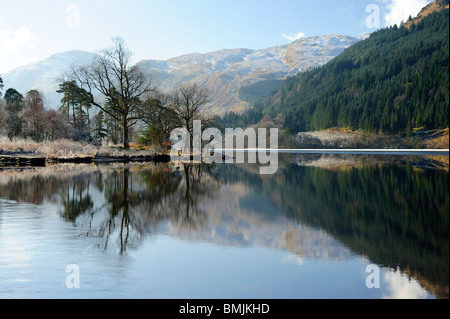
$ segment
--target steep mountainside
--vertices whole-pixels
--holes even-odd
[[[335,127],[374,132],[397,133],[405,132],[409,134],[416,128],[438,129],[448,127],[449,95],[449,10],[435,4],[443,1],[438,1],[421,13],[428,12],[427,16],[408,28],[394,26],[377,31],[367,39],[352,46],[340,55],[322,67],[290,77],[283,82],[280,89],[263,102],[257,103],[255,108],[240,118],[228,117],[235,122],[249,119],[254,122],[243,125],[255,124],[267,113],[274,119],[280,113],[284,114],[286,127],[290,132],[313,131]],[[431,6],[442,10],[429,13]]]
[[[415,18],[407,22],[403,25],[407,28],[411,28],[409,27],[413,24],[417,25],[424,18],[430,14],[434,12],[437,12],[445,9],[449,9],[449,0],[437,0],[433,2],[424,7]]]
[[[147,60],[137,63],[141,68],[154,76],[156,85],[162,90],[168,91],[183,83],[196,83],[207,86],[210,90],[211,104],[207,107],[216,114],[221,114],[231,110],[239,112],[250,105],[239,98],[239,88],[246,86],[262,80],[280,80],[305,70],[323,65],[339,54],[346,48],[364,38],[335,35],[322,36],[302,38],[288,45],[273,47],[262,50],[236,49],[224,50],[202,54],[189,54],[164,61],[152,60]],[[58,88],[58,78],[73,65],[82,65],[87,63],[96,55],[92,53],[81,51],[71,51],[54,55],[43,61],[19,68],[2,75],[6,89],[11,87],[16,89],[23,94],[32,89],[38,89],[44,93],[49,108],[56,108],[59,104],[61,97],[55,92]]]
[[[137,64],[143,69],[156,76],[157,83],[162,90],[169,90],[181,83],[191,82],[209,87],[212,103],[208,106],[215,114],[222,114],[228,111],[240,112],[250,105],[239,98],[239,88],[264,80],[279,80],[306,70],[320,66],[342,53],[344,49],[359,41],[362,38],[336,35],[325,36],[302,38],[288,45],[268,48],[263,50],[250,50],[246,49],[224,50],[202,54],[191,54],[163,61],[143,61]]]

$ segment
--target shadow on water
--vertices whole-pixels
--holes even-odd
[[[154,164],[143,167],[137,166],[96,167],[92,166],[51,168],[36,170],[8,172],[0,174],[0,198],[37,204],[41,204],[47,201],[57,204],[62,218],[82,229],[82,235],[101,239],[101,249],[125,254],[128,249],[136,249],[144,238],[169,227],[175,228],[180,234],[185,230],[198,233],[206,223],[218,223],[207,219],[212,216],[205,203],[214,201],[220,196],[221,188],[241,184],[252,191],[239,199],[241,208],[250,207],[267,223],[281,214],[290,221],[324,230],[354,252],[366,257],[374,263],[393,269],[398,269],[419,281],[426,289],[440,297],[448,298],[449,264],[449,216],[448,169],[421,168],[407,161],[396,164],[389,162],[379,163],[368,160],[349,164],[348,158],[338,165],[325,167],[311,165],[324,158],[310,155],[305,157],[285,160],[276,174],[271,176],[259,176],[257,167],[250,165],[234,165],[218,164],[213,166],[183,164],[176,166],[169,164]],[[261,198],[265,199],[270,205],[262,205]]]

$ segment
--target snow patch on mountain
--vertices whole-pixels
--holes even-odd
[[[212,102],[206,107],[216,114],[222,114],[230,110],[239,112],[249,105],[238,98],[239,88],[262,80],[273,79],[280,80],[312,68],[318,67],[326,63],[341,53],[349,46],[369,36],[356,37],[337,35],[328,35],[324,36],[303,37],[287,45],[272,47],[260,50],[240,49],[226,49],[203,54],[193,53],[165,60],[145,60],[136,64],[153,77],[155,86],[164,91],[169,91],[181,84],[194,83],[208,87]],[[62,75],[69,70],[72,65],[86,65],[95,57],[94,53],[76,50],[55,54],[45,60],[21,67],[3,75],[5,90],[12,87],[24,94],[32,89],[40,90],[45,96],[48,108],[56,109],[60,103],[61,96],[56,93]]]

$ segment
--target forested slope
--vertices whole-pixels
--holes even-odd
[[[257,103],[253,109],[239,116],[229,115],[223,119],[229,125],[249,125],[257,122],[268,113],[273,119],[280,113],[284,114],[286,119],[285,126],[288,132],[311,131],[335,127],[374,132],[393,133],[405,132],[410,133],[415,128],[435,129],[448,127],[449,91],[449,10],[445,9],[439,12],[435,12],[422,19],[416,24],[410,23],[408,28],[395,26],[379,30],[366,39],[350,47],[337,57],[322,67],[291,77],[282,82],[280,89],[268,98]]]

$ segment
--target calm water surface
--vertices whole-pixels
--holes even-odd
[[[278,172],[272,176],[260,176],[258,166],[218,164],[214,166],[155,164],[137,166],[78,166],[64,165],[35,169],[0,169],[0,298],[265,298],[275,299],[330,298],[448,298],[449,266],[449,167],[437,165],[433,158],[345,155],[282,155]],[[76,265],[79,270],[79,288],[69,289],[65,280],[74,273],[65,271],[68,265]],[[379,277],[379,288],[368,289],[366,282],[374,284]],[[369,265],[379,267],[379,273],[366,271]]]

